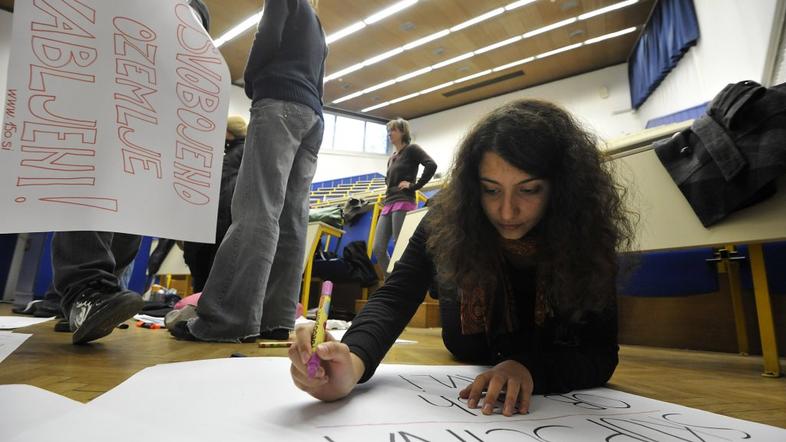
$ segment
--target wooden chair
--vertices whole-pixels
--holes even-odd
[[[182,297],[189,296],[192,292],[192,278],[189,267],[185,263],[183,255],[183,251],[179,245],[175,244],[170,250],[156,273],[161,279],[161,285],[170,288],[174,288],[178,290],[178,294]],[[155,240],[151,246],[151,253],[155,248],[157,240]]]
[[[325,245],[325,250],[329,249],[330,237],[341,238],[345,232],[342,230],[322,222],[316,221],[309,223],[306,238],[306,247],[303,262],[303,283],[301,293],[301,302],[305,310],[308,309],[314,257],[316,251],[323,236],[326,238]]]

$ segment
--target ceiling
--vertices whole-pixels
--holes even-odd
[[[441,67],[439,63],[513,37],[617,3],[622,0],[538,0],[533,3],[502,12],[493,17],[326,82],[324,100],[327,107],[387,119],[399,116],[411,119],[513,91],[625,62],[656,0],[641,0],[631,5],[600,15],[571,23]],[[515,0],[419,0],[413,5],[330,44],[326,68],[326,76],[491,11],[511,4]],[[340,30],[398,2],[400,0],[319,0],[319,16],[328,37]],[[262,8],[262,0],[205,0],[211,12],[211,35],[216,38]],[[253,28],[220,47],[234,80],[240,80],[254,35]],[[503,65],[635,26],[636,31],[507,68]],[[429,67],[433,68],[428,72],[384,86],[387,81]],[[475,75],[479,76],[431,91],[433,87]],[[383,86],[350,99],[342,98],[368,89],[376,85]],[[13,8],[13,0],[0,0],[0,7]]]

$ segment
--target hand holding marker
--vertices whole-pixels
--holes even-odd
[[[325,281],[322,286],[321,294],[314,327],[311,336],[311,355],[307,363],[308,376],[312,378],[315,376],[320,365],[320,359],[316,353],[317,346],[325,341],[326,329],[326,323],[328,316],[331,299],[333,285],[331,281]]]

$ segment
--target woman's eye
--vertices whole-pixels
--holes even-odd
[[[498,193],[499,191],[496,189],[487,188],[483,188],[483,192],[486,194],[490,195],[494,195]]]
[[[521,192],[527,194],[537,194],[541,191],[541,187],[540,186],[536,186],[534,187],[527,187],[521,188]]]

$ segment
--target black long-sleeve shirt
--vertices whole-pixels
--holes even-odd
[[[488,340],[488,348],[470,358],[492,365],[507,360],[516,360],[528,368],[534,380],[534,392],[538,394],[565,392],[576,389],[598,387],[609,380],[618,362],[617,326],[616,305],[601,313],[587,314],[581,323],[575,323],[559,316],[547,319],[543,326],[535,326],[533,313],[534,287],[534,273],[524,274],[516,273],[511,275],[511,281],[516,292],[520,329],[509,334],[499,334]],[[385,355],[409,321],[424,298],[426,292],[434,280],[435,266],[426,249],[428,234],[428,215],[417,228],[404,252],[384,286],[375,293],[354,320],[342,341],[366,364],[361,383],[370,378]],[[449,302],[440,290],[439,303]],[[510,266],[505,271],[513,271]]]
[[[246,95],[255,102],[263,98],[269,98],[300,103],[311,107],[318,115],[322,116],[322,104],[324,67],[327,54],[327,46],[320,22],[312,8],[306,0],[267,0],[249,56],[244,74]]]
[[[436,162],[417,144],[409,144],[396,154],[389,159],[386,178],[387,190],[384,205],[398,201],[415,201],[415,191],[423,187],[433,176],[437,168]],[[407,181],[413,183],[408,189],[401,190],[397,187],[401,181]],[[424,168],[423,174],[417,179],[418,170],[421,164]]]

